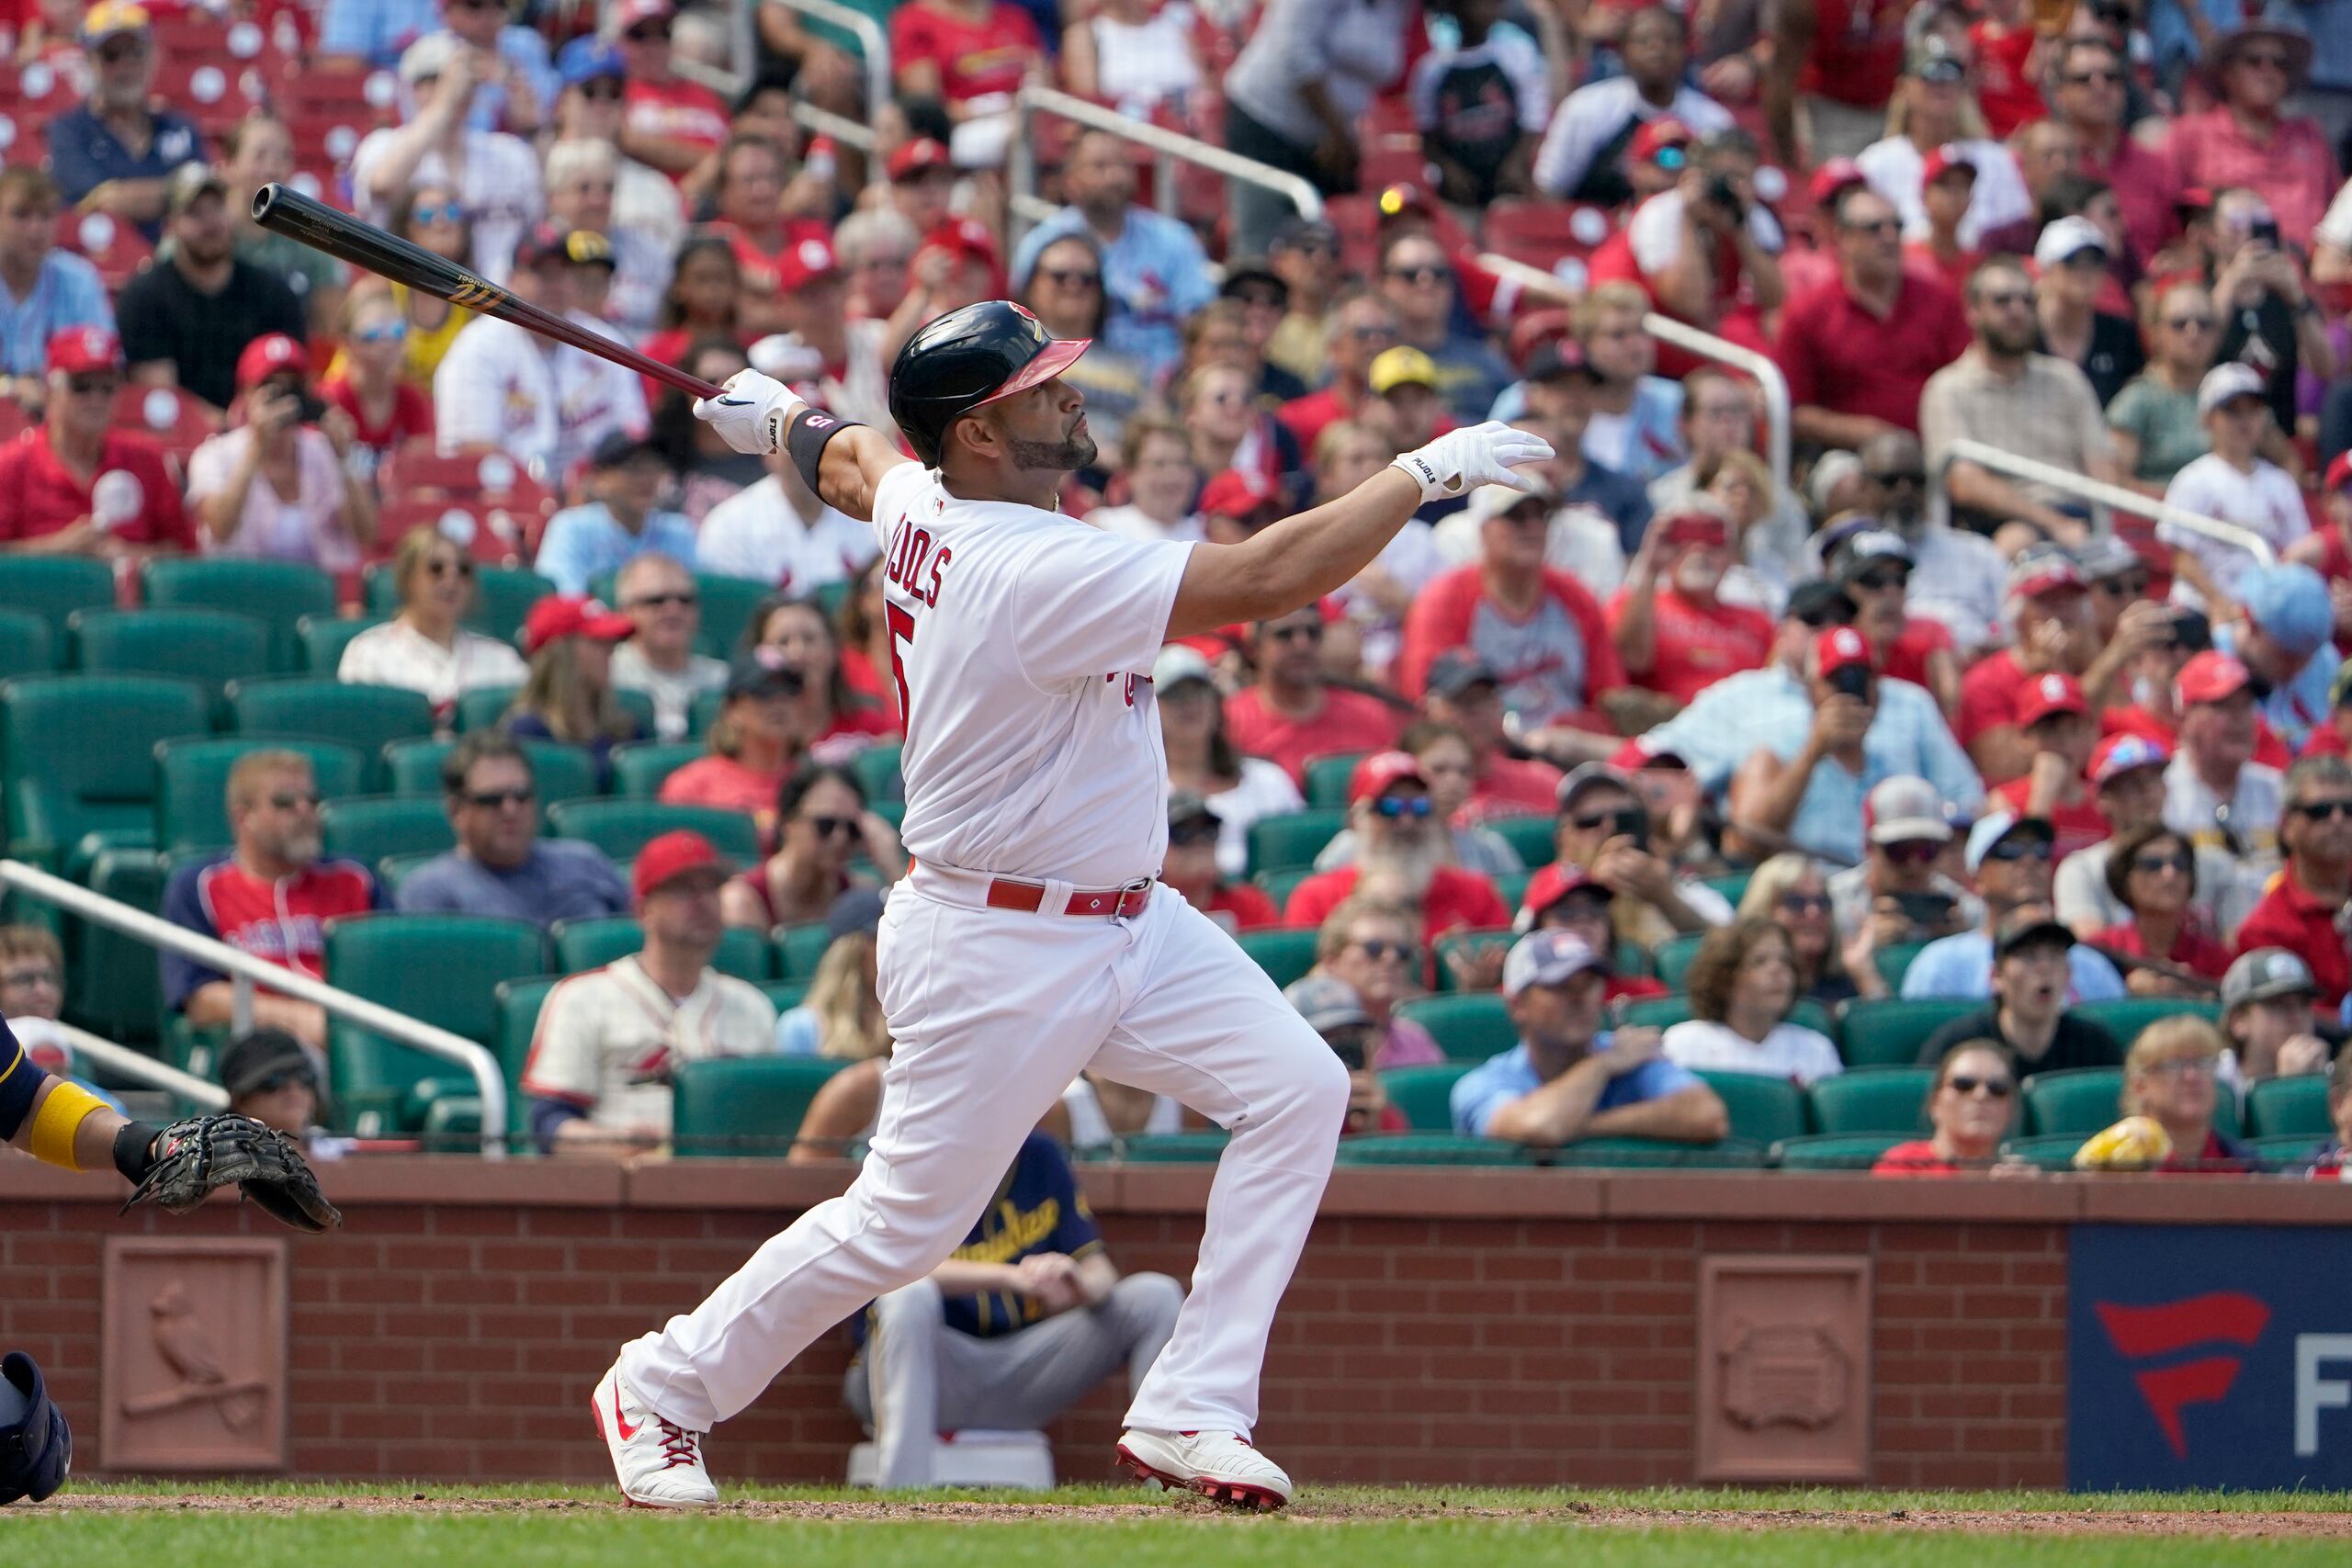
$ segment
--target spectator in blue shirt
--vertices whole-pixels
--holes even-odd
[[[50,166],[64,201],[85,211],[102,212],[137,226],[152,244],[160,238],[165,201],[165,178],[176,166],[206,157],[201,134],[191,121],[169,111],[154,111],[148,107],[155,74],[155,51],[146,9],[127,0],[107,0],[88,12],[80,36],[94,77],[87,100],[51,121],[47,130]]]
[[[417,867],[401,881],[395,900],[401,912],[453,912],[525,919],[545,927],[558,921],[629,913],[630,892],[609,860],[594,844],[538,835],[539,806],[533,766],[521,744],[503,733],[489,729],[463,737],[442,761],[441,773],[447,808],[458,847]]]
[[[1904,975],[1901,993],[1904,998],[1986,998],[1992,995],[1996,932],[2019,914],[2050,915],[2053,882],[2052,853],[2056,829],[2050,821],[2001,812],[1976,820],[1966,842],[1965,861],[1987,913],[1983,927],[1930,942],[1917,954]],[[2113,964],[2095,950],[2078,943],[2066,951],[2071,980],[2067,1005],[2122,997],[2126,988]]]
[[[667,555],[693,570],[697,537],[693,524],[680,513],[655,510],[654,502],[668,477],[668,468],[648,438],[617,430],[600,440],[590,458],[589,490],[594,500],[561,512],[549,521],[536,560],[536,570],[566,594],[588,594],[594,581],[649,551]]]
[[[322,17],[318,46],[322,67],[330,71],[358,71],[395,67],[402,51],[419,38],[439,27],[440,16],[436,0],[327,0]]]
[[[1606,971],[1602,960],[1582,938],[1565,929],[1548,929],[1521,937],[1506,958],[1501,988],[1521,1043],[1473,1069],[1455,1083],[1449,1104],[1455,1132],[1548,1148],[1598,1136],[1631,1136],[1687,1143],[1712,1143],[1727,1135],[1729,1116],[1721,1100],[1700,1077],[1661,1056],[1661,1032],[1648,1027],[1601,1032]]]
[[[55,246],[54,234],[61,197],[49,174],[33,166],[11,165],[0,170],[0,377],[7,394],[36,418],[44,402],[47,343],[55,333],[74,326],[92,326],[111,333],[115,329],[114,314],[104,284],[90,262]]]
[[[1077,139],[1062,174],[1069,206],[1027,233],[1015,253],[1012,284],[1024,289],[1041,252],[1055,239],[1080,232],[1090,232],[1101,249],[1109,310],[1102,338],[1107,346],[1141,363],[1148,376],[1157,377],[1178,360],[1182,351],[1182,328],[1184,320],[1207,304],[1216,292],[1200,242],[1185,223],[1136,205],[1137,179],[1125,142],[1102,131],[1088,131]]]
[[[2308,564],[2281,562],[2248,570],[2239,584],[2237,596],[2245,616],[2213,629],[2215,647],[2245,662],[2255,678],[2256,692],[2264,694],[2258,712],[2289,749],[2299,752],[2314,728],[2327,725],[2334,706],[2329,694],[2342,658],[2330,639],[2335,616],[2326,581]]]
[[[1396,234],[1384,246],[1380,291],[1396,315],[1400,341],[1423,352],[1438,369],[1438,390],[1450,413],[1464,424],[1479,423],[1514,378],[1510,368],[1484,333],[1464,327],[1456,310],[1457,288],[1453,265],[1445,248],[1430,233],[1417,231]]]

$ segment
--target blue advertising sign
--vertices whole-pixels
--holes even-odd
[[[2352,1235],[2330,1227],[2078,1226],[2072,1235],[2069,1287],[2068,1483],[2073,1489],[2352,1487]]]

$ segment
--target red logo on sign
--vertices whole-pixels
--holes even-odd
[[[2259,1299],[2243,1292],[2216,1292],[2146,1307],[2099,1302],[2093,1306],[2115,1352],[2132,1361],[2167,1356],[2216,1341],[2250,1349],[2266,1327],[2271,1309]],[[2231,1389],[2244,1361],[2241,1355],[2215,1352],[2135,1371],[2133,1380],[2177,1458],[2186,1460],[2189,1450],[2180,1414],[2187,1406],[2221,1402]]]

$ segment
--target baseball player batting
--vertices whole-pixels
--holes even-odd
[[[966,1237],[1031,1130],[1082,1069],[1177,1099],[1228,1129],[1188,1300],[1127,1414],[1117,1457],[1136,1475],[1250,1508],[1283,1506],[1293,1483],[1250,1442],[1270,1323],[1303,1246],[1331,1166],[1350,1090],[1340,1062],[1223,931],[1153,881],[1166,843],[1165,766],[1148,673],[1165,640],[1297,610],[1354,578],[1425,502],[1489,483],[1521,485],[1510,468],[1553,456],[1544,441],[1494,423],[1441,436],[1340,498],[1230,546],[1133,541],[1091,527],[1055,509],[1062,479],[1096,458],[1080,392],[1058,378],[1089,341],[1055,341],[1024,309],[990,300],[941,316],[910,339],[888,378],[889,410],[922,461],[909,462],[883,434],[813,409],[777,380],[746,370],[694,409],[738,452],[786,455],[828,504],[874,525],[883,551],[892,670],[904,722],[905,840],[914,865],[891,892],[878,934],[879,995],[895,1043],[866,1161],[846,1194],[808,1210],[693,1310],[625,1347],[591,1397],[625,1496],[639,1505],[697,1508],[717,1501],[701,1445],[707,1430],[747,1406],[806,1345],[866,1303],[929,1273]]]

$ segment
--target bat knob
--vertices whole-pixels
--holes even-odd
[[[277,200],[282,191],[281,186],[277,182],[270,182],[264,185],[254,193],[252,203],[251,216],[258,223]]]

